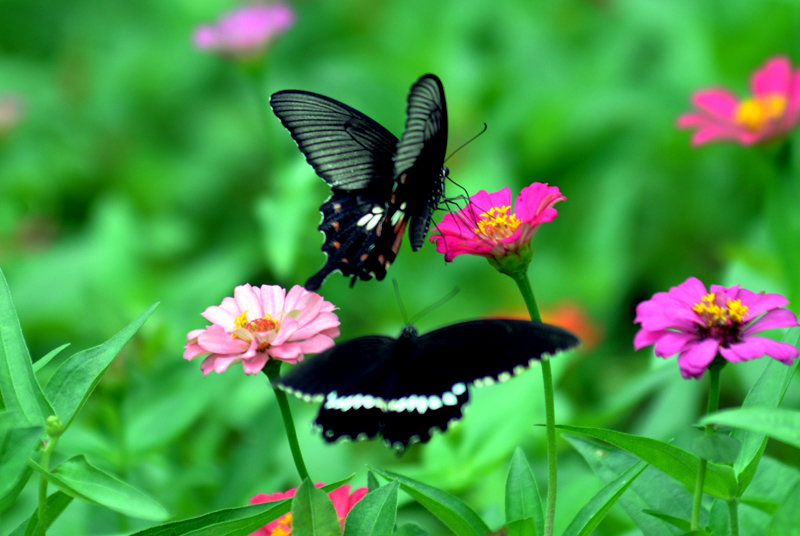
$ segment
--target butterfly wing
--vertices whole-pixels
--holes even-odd
[[[445,172],[443,165],[445,157],[448,131],[447,112],[443,86],[438,77],[431,73],[422,77],[412,86],[408,100],[406,125],[402,138],[397,147],[393,170],[394,188],[390,204],[390,213],[395,206],[401,213],[400,219],[409,221],[409,237],[414,252],[422,247],[429,228],[433,211],[437,208],[443,192]]]
[[[345,275],[367,280],[373,277],[382,280],[399,249],[398,231],[401,238],[406,224],[392,219],[388,207],[393,185],[393,161],[398,139],[378,123],[355,109],[328,97],[306,91],[288,90],[273,94],[270,101],[273,111],[290,133],[311,166],[332,188],[332,195],[320,208],[324,218],[318,228],[326,235],[322,249],[327,257],[325,265],[305,283],[308,290],[317,290],[329,274],[337,270]]]

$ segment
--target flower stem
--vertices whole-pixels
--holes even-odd
[[[701,507],[707,463],[707,460],[701,458],[698,470],[693,500],[691,523],[691,530],[698,530],[699,528]],[[706,414],[714,413],[719,408],[720,386],[720,377],[721,367],[715,363],[708,367],[710,381]],[[705,425],[705,432],[706,436],[710,436],[713,432],[713,425]],[[734,534],[738,534],[738,525],[735,530]],[[732,527],[734,522],[732,517],[731,521]]]
[[[47,488],[48,480],[41,474],[40,479],[38,493],[38,501],[37,518],[38,516],[37,536],[44,536],[46,532],[47,494]],[[48,437],[47,441],[42,452],[40,463],[45,471],[49,471],[49,467],[52,454],[58,442],[58,436],[54,437]]]
[[[280,389],[273,387],[274,392],[282,415],[293,459],[301,481],[306,480],[309,476],[301,452],[291,411],[286,394]],[[271,382],[277,380],[280,375],[280,361],[271,358],[264,367],[264,371]]]
[[[551,367],[549,361],[549,356],[544,355],[541,360],[544,391],[548,465],[548,488],[545,518],[545,536],[553,536],[557,488],[557,461],[554,398],[554,392]],[[523,297],[532,320],[542,321],[527,273],[523,273],[513,277]]]

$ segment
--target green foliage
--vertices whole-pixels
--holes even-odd
[[[507,524],[519,520],[530,519],[534,526],[535,534],[544,534],[544,517],[541,500],[534,476],[521,449],[517,448],[512,457],[505,488],[505,512]]]
[[[386,485],[370,491],[366,496],[355,505],[346,519],[344,536],[378,536],[390,534],[394,531],[397,512],[397,496],[400,483],[395,480]]]

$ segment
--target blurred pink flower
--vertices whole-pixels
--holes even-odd
[[[256,3],[231,12],[220,18],[216,24],[199,26],[194,33],[194,43],[200,49],[219,53],[225,56],[241,59],[253,58],[263,53],[278,36],[292,27],[295,22],[295,12],[286,4],[281,2],[271,3]]]
[[[25,114],[25,104],[23,100],[19,95],[11,93],[0,94],[0,139],[9,132],[21,121]]]
[[[205,376],[212,371],[222,373],[233,363],[242,362],[246,375],[260,372],[270,358],[295,363],[303,360],[304,354],[321,352],[334,346],[333,338],[339,335],[339,320],[334,311],[335,307],[317,294],[296,285],[288,293],[279,286],[264,285],[259,288],[248,284],[236,287],[233,298],[225,297],[220,306],[210,306],[202,314],[212,325],[188,333],[183,357],[188,360],[204,354],[210,354],[202,362],[201,369]]]
[[[344,485],[328,493],[329,497],[332,501],[341,525],[344,529],[344,521],[347,515],[356,503],[364,497],[369,490],[365,487],[359,488],[350,495],[350,485]],[[292,514],[288,513],[284,516],[271,522],[264,527],[251,534],[250,536],[289,536],[292,532]],[[255,504],[295,497],[296,489],[294,488],[285,493],[263,494],[258,494],[250,500],[250,504]],[[324,483],[315,483],[316,488],[322,487]]]
[[[509,186],[491,194],[482,190],[473,195],[465,208],[455,213],[446,214],[437,227],[439,234],[431,235],[430,240],[436,244],[437,251],[445,254],[445,260],[449,262],[459,255],[468,254],[498,258],[518,250],[529,243],[540,224],[554,220],[558,212],[552,207],[558,202],[566,200],[557,187],[550,187],[545,183],[534,183],[522,190],[515,202],[515,211],[511,211],[511,192]]]
[[[634,348],[638,350],[649,345],[655,345],[655,355],[666,358],[678,353],[679,367],[684,378],[699,378],[718,355],[729,363],[770,356],[788,365],[798,357],[798,349],[792,345],[753,335],[768,329],[798,326],[795,314],[784,307],[789,301],[779,294],[756,293],[736,286],[727,288],[712,284],[710,294],[704,284],[693,276],[667,292],[656,293],[652,298],[637,305],[635,322],[643,326],[634,339]]]
[[[739,100],[729,91],[717,88],[698,91],[691,97],[696,110],[679,117],[677,124],[682,128],[696,128],[691,143],[696,146],[716,140],[732,140],[744,145],[750,145],[770,140],[786,133],[794,128],[800,118],[800,70],[793,73],[789,59],[784,57],[776,57],[768,60],[764,66],[753,74],[751,82],[753,96]]]

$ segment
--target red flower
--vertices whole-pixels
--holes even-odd
[[[329,497],[332,501],[343,530],[346,516],[357,502],[366,495],[368,489],[365,487],[359,488],[350,495],[350,485],[344,485],[328,493]],[[289,536],[292,532],[292,516],[291,512],[263,527],[249,536]],[[284,493],[264,494],[258,494],[250,500],[250,504],[255,504],[295,497],[296,487]],[[316,483],[315,487],[319,488],[325,485],[322,483]]]

